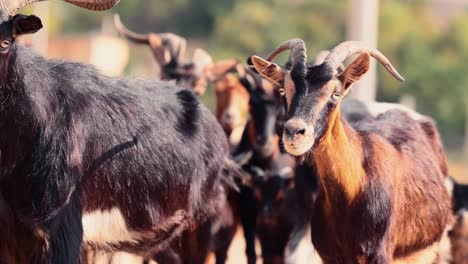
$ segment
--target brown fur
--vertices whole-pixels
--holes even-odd
[[[314,153],[314,158],[323,183],[323,213],[332,229],[340,229],[340,225],[352,226],[359,225],[360,218],[335,221],[336,208],[344,208],[334,203],[338,200],[347,203],[349,207],[344,210],[352,210],[353,205],[365,191],[365,187],[371,181],[377,181],[386,186],[392,206],[389,213],[390,221],[388,228],[385,232],[382,249],[386,251],[383,255],[387,255],[391,259],[405,256],[410,253],[427,247],[438,241],[447,223],[449,214],[449,197],[443,185],[444,175],[439,167],[433,168],[432,164],[438,164],[439,158],[425,136],[425,132],[416,124],[405,127],[406,131],[398,131],[386,132],[392,127],[384,116],[374,127],[380,127],[376,133],[372,133],[366,138],[360,137],[357,131],[352,128],[343,121],[339,121],[339,113],[336,119],[330,121],[331,125],[323,140]],[[411,141],[398,149],[398,143],[395,139],[396,133],[403,132],[408,138],[401,139]],[[363,157],[365,151],[372,151],[369,161],[361,161],[355,157]],[[336,196],[336,188],[342,190],[345,196],[344,200]],[[404,114],[395,114],[402,116],[400,122],[408,123],[412,121],[409,117],[405,119]],[[344,247],[344,251],[353,250],[351,244]],[[363,145],[363,140],[371,141]],[[331,243],[337,247],[337,241]],[[397,118],[389,114],[389,118]],[[331,256],[324,256],[326,260]],[[364,201],[365,204],[373,201]],[[365,150],[366,147],[373,150]]]
[[[227,74],[225,77],[215,82],[216,100],[216,116],[218,120],[221,124],[228,136],[235,129],[239,126],[244,126],[248,119],[249,107],[248,103],[249,101],[249,94],[240,82],[238,78],[235,77],[231,74]],[[222,120],[222,116],[228,108],[235,109],[238,111],[239,121],[233,124],[226,123]]]

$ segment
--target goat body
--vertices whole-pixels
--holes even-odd
[[[82,238],[96,249],[121,250],[143,254],[160,250],[195,223],[204,220],[216,210],[216,200],[220,194],[219,174],[227,154],[227,143],[222,130],[210,112],[202,106],[192,92],[180,89],[168,83],[152,80],[120,79],[101,76],[94,68],[76,63],[47,60],[16,44],[12,50],[6,80],[0,90],[1,107],[0,112],[0,141],[1,159],[0,190],[18,223],[43,240],[43,247],[47,249],[52,263],[73,263],[77,261]]]
[[[326,263],[344,263],[361,261],[350,256],[362,256],[377,263],[386,263],[430,246],[439,240],[448,222],[450,208],[448,194],[443,185],[445,176],[439,164],[439,159],[433,150],[425,129],[431,127],[435,130],[433,122],[427,119],[415,122],[407,113],[397,110],[393,110],[380,115],[377,119],[367,122],[353,123],[354,129],[344,120],[340,121],[338,116],[335,125],[329,128],[330,132],[317,147],[313,154],[323,185],[319,192],[312,219],[312,240]]]

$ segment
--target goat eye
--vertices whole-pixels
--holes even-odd
[[[0,42],[0,44],[1,48],[5,49],[9,47],[10,45],[10,41],[8,40],[4,40]]]
[[[332,97],[334,100],[338,100],[340,98],[340,94],[338,93],[333,93]]]
[[[285,95],[285,90],[282,86],[280,89],[279,87],[279,91],[278,89],[280,95],[283,96]]]

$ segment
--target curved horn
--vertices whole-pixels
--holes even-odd
[[[404,79],[393,66],[390,62],[379,50],[371,48],[366,47],[362,42],[354,41],[348,41],[342,43],[335,47],[325,59],[324,62],[332,68],[336,73],[336,71],[343,61],[353,54],[367,52],[373,57],[379,61],[387,70],[390,74],[400,81],[404,81]]]
[[[294,65],[298,63],[301,63],[306,64],[307,57],[305,44],[303,40],[298,38],[294,38],[287,41],[281,44],[271,53],[270,54],[266,60],[271,61],[278,55],[283,52],[287,50],[291,50],[292,65]]]
[[[83,8],[95,11],[101,11],[109,9],[116,5],[120,0],[62,0],[64,1]],[[35,3],[36,2],[45,1],[47,0],[0,0],[0,9],[4,11],[9,15],[14,15],[20,9],[28,5]]]
[[[117,13],[114,16],[114,24],[118,32],[126,38],[131,41],[142,44],[149,44],[149,35],[147,34],[141,34],[130,31],[122,22],[120,17]]]

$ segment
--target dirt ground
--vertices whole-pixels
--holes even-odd
[[[241,228],[239,228],[229,250],[227,264],[240,264],[247,263],[245,252],[246,247],[243,235],[243,232]],[[215,263],[215,259],[213,254],[210,254],[210,255],[207,260],[206,264],[213,264]],[[258,256],[261,254],[259,245],[257,240],[256,251]],[[262,257],[257,257],[257,264],[258,264],[262,263],[261,258]]]

